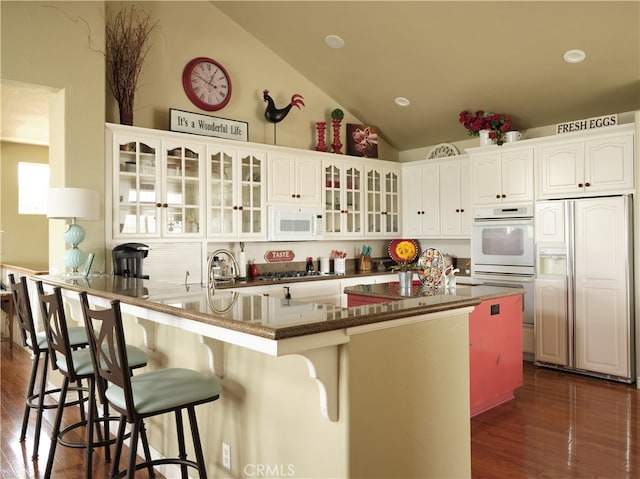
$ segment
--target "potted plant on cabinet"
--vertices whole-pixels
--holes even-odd
[[[512,129],[511,117],[507,115],[498,113],[491,113],[481,110],[477,110],[473,115],[470,111],[465,110],[459,113],[459,121],[468,131],[469,136],[481,136],[482,132],[486,132],[487,137],[491,142],[495,141],[498,145],[502,145],[505,140],[505,134]]]

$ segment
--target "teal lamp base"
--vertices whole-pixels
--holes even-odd
[[[76,246],[85,239],[86,234],[84,229],[79,225],[75,223],[67,225],[66,231],[63,236],[65,242],[72,245],[72,248],[66,250],[63,257],[64,266],[71,269],[73,273],[77,273],[79,269],[85,262],[85,254]]]

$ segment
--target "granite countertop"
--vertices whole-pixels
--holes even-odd
[[[422,298],[426,297],[451,296],[458,298],[475,298],[481,301],[513,295],[517,295],[524,294],[524,289],[517,287],[502,287],[479,284],[470,285],[458,284],[454,291],[447,291],[443,289],[434,289],[424,286],[419,282],[414,282],[411,289],[400,289],[398,281],[389,283],[382,283],[367,285],[357,285],[345,287],[344,292],[347,294],[372,297],[393,300],[408,298]]]
[[[308,301],[289,300],[260,295],[243,294],[231,291],[218,290],[211,296],[208,289],[199,285],[179,285],[118,276],[98,275],[90,278],[73,278],[61,276],[37,276],[33,280],[41,280],[46,284],[77,292],[84,291],[91,295],[111,300],[118,299],[124,304],[140,307],[149,310],[274,340],[303,336],[346,328],[477,305],[485,298],[520,294],[517,289],[485,286],[459,286],[455,294],[438,294],[430,296],[417,293],[406,297],[395,295],[390,302],[347,308]],[[385,284],[348,287],[347,291],[362,295],[388,294],[390,286]]]

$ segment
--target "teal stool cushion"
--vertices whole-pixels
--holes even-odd
[[[131,383],[135,410],[138,414],[147,415],[192,403],[196,403],[219,395],[222,390],[221,386],[212,378],[193,370],[181,368],[168,368],[135,375],[131,378]],[[126,405],[123,391],[120,387],[110,384],[106,393],[107,399],[115,406],[121,409],[126,409]]]
[[[81,346],[85,346],[89,343],[86,335],[86,331],[84,327],[68,327],[68,332],[70,344],[72,348]],[[48,343],[45,331],[41,331],[36,334],[37,342],[37,347],[40,349],[45,349],[48,347]],[[31,339],[27,337],[27,345],[32,348]]]
[[[72,352],[73,363],[77,375],[87,375],[93,373],[93,366],[89,349],[80,349]],[[135,346],[127,345],[127,357],[131,368],[138,368],[146,365],[148,358],[147,354],[141,349]],[[56,364],[61,371],[68,372],[64,358],[57,356]]]

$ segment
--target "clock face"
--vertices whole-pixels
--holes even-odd
[[[193,104],[202,109],[208,111],[215,111],[223,108],[229,102],[231,95],[231,82],[230,77],[226,70],[217,62],[209,58],[200,57],[192,60],[187,64],[183,72],[183,86],[186,94]]]

